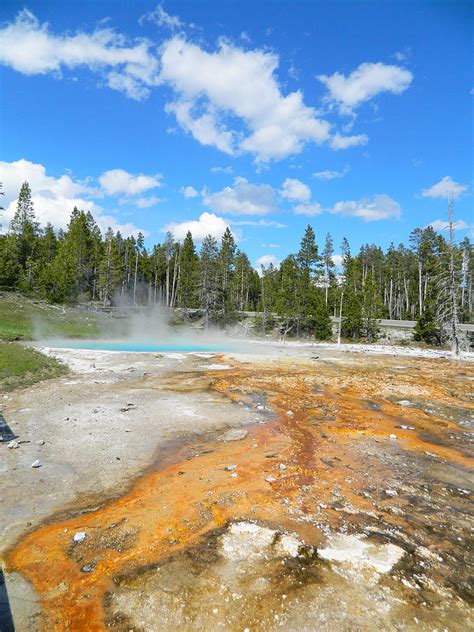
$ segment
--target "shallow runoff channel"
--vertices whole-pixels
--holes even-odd
[[[76,373],[27,390],[7,400],[4,408],[14,430],[30,442],[8,452],[10,486],[2,503],[16,516],[6,520],[4,554],[6,575],[19,630],[229,630],[233,632],[328,630],[465,630],[473,625],[469,601],[469,576],[474,571],[467,554],[471,537],[472,467],[472,365],[444,359],[369,356],[301,347],[254,346],[228,353],[129,353],[87,349],[50,349],[46,351],[69,363]],[[34,469],[28,466],[39,452],[43,467]]]

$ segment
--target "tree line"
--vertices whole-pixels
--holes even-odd
[[[67,229],[56,231],[50,223],[42,229],[36,219],[29,185],[25,181],[20,190],[16,211],[8,231],[0,237],[0,287],[36,295],[55,303],[90,301],[106,306],[123,301],[136,305],[161,304],[171,309],[199,310],[207,325],[235,323],[242,311],[257,311],[257,327],[264,332],[278,328],[283,336],[311,336],[324,341],[332,336],[331,316],[341,316],[340,334],[343,338],[374,340],[379,336],[379,318],[417,320],[415,337],[432,344],[443,344],[454,322],[471,322],[472,314],[473,247],[467,236],[459,245],[445,238],[431,227],[414,229],[409,237],[409,245],[391,245],[385,253],[379,246],[366,244],[356,253],[352,253],[347,238],[341,244],[342,266],[335,267],[333,238],[327,233],[322,250],[318,246],[313,228],[308,224],[297,253],[288,255],[278,267],[271,265],[256,272],[227,227],[219,243],[211,234],[205,237],[198,252],[190,231],[181,243],[168,233],[162,243],[146,249],[143,235],[125,237],[109,228],[103,236],[91,213],[74,208]]]

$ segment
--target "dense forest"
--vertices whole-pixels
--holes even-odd
[[[200,309],[207,324],[226,324],[238,320],[240,311],[256,311],[260,330],[280,329],[282,334],[291,336],[308,335],[322,340],[332,336],[331,317],[342,314],[341,333],[344,338],[375,340],[379,331],[378,318],[417,319],[415,338],[434,344],[441,344],[451,336],[458,322],[469,322],[472,318],[473,249],[467,236],[459,245],[454,243],[452,229],[449,241],[431,228],[415,229],[409,237],[409,246],[392,244],[385,253],[378,245],[364,245],[357,254],[352,253],[347,238],[341,243],[342,267],[338,270],[333,262],[334,248],[331,234],[326,235],[322,249],[318,246],[313,228],[308,226],[302,238],[299,251],[286,257],[278,268],[271,266],[255,271],[245,253],[238,248],[231,231],[227,229],[219,242],[210,235],[204,239],[198,251],[189,232],[181,244],[168,234],[163,242],[147,250],[142,234],[125,238],[109,229],[103,236],[92,215],[74,208],[67,229],[56,231],[50,223],[42,229],[36,220],[29,184],[25,181],[20,191],[15,215],[6,234],[0,235],[0,289],[11,289],[38,296],[56,303],[97,302],[105,306],[125,302],[135,305],[161,304],[170,308]]]

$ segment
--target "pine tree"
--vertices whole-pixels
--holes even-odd
[[[381,317],[382,306],[373,274],[370,270],[366,276],[362,292],[362,335],[366,338],[368,342],[374,342],[377,338],[380,332],[379,318]]]
[[[122,277],[122,263],[120,259],[115,238],[112,229],[109,227],[105,236],[105,250],[104,257],[101,262],[99,272],[99,285],[98,287],[102,302],[104,306],[111,304],[115,293],[119,288]]]
[[[178,307],[193,308],[197,306],[198,260],[191,232],[188,231],[184,240],[180,253],[180,272],[178,290]]]
[[[220,309],[222,316],[222,323],[224,324],[236,319],[236,305],[232,291],[232,283],[234,274],[236,246],[234,238],[229,228],[227,227],[221,239],[221,245],[219,253],[220,283]]]
[[[332,236],[328,233],[327,233],[322,257],[324,266],[325,274],[325,303],[328,307],[329,289],[333,280],[334,272],[333,272],[335,265],[333,259],[334,252],[333,241]]]
[[[358,287],[358,272],[356,260],[351,256],[349,243],[345,237],[341,245],[341,250],[343,258],[344,280],[341,291],[340,328],[341,334],[345,337],[357,339],[362,335],[363,328],[362,309]]]
[[[219,297],[220,293],[219,282],[219,251],[217,242],[211,235],[207,235],[202,242],[200,257],[199,282],[200,288],[200,301],[204,314],[206,327],[215,320],[216,313],[219,305]]]
[[[21,187],[18,199],[17,209],[10,225],[11,233],[16,237],[18,246],[19,264],[24,267],[27,259],[33,255],[36,247],[38,235],[38,223],[35,217],[34,208],[31,195],[31,190],[29,184],[25,181]]]

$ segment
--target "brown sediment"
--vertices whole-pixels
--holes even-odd
[[[431,525],[410,508],[409,494],[388,498],[383,491],[395,480],[400,480],[399,462],[421,468],[423,483],[436,484],[426,473],[432,460],[456,469],[462,479],[472,465],[458,422],[425,411],[432,403],[472,412],[469,380],[460,380],[460,370],[454,363],[411,360],[399,369],[400,359],[373,360],[368,366],[340,366],[334,363],[281,362],[277,365],[233,364],[231,371],[178,374],[164,382],[149,376],[140,381],[140,388],[172,389],[190,393],[208,389],[225,395],[237,405],[253,406],[256,395],[276,414],[267,423],[254,425],[243,440],[223,442],[214,437],[195,439],[177,447],[160,467],[139,478],[127,494],[90,513],[47,524],[24,536],[6,556],[7,567],[28,577],[40,598],[43,630],[106,630],[105,595],[114,589],[116,576],[136,572],[193,546],[202,536],[235,520],[252,520],[297,532],[307,544],[318,545],[323,539],[320,525],[335,530],[343,524],[358,530],[375,526],[383,533],[395,529],[425,546]],[[457,559],[453,543],[431,532],[432,544],[443,546]],[[416,406],[401,406],[397,403],[408,391]],[[71,540],[76,532],[86,532],[86,539],[76,544]],[[454,583],[455,567],[447,578],[439,571],[445,581]]]

